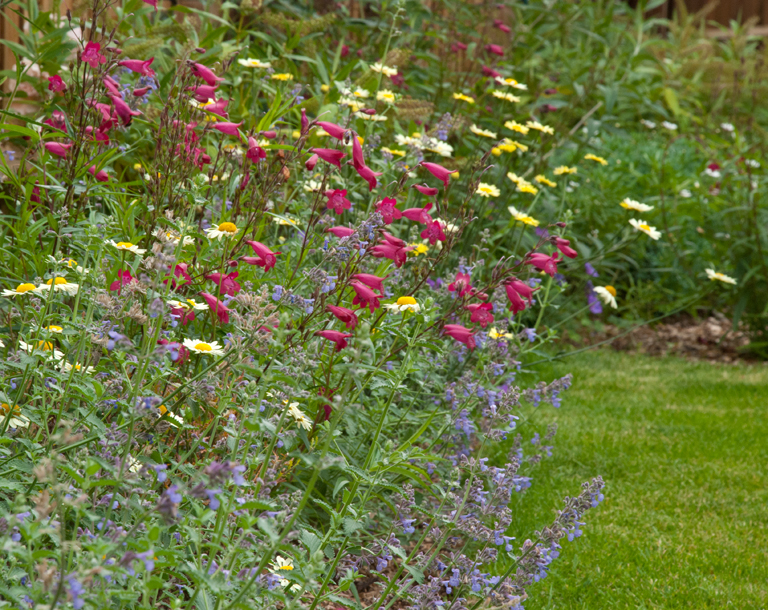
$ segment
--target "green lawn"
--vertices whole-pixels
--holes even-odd
[[[564,539],[562,554],[545,580],[530,589],[526,610],[629,608],[633,609],[726,608],[765,610],[768,606],[768,367],[692,363],[676,358],[659,359],[602,351],[579,355],[542,371],[547,380],[571,371],[575,384],[564,396],[563,406],[557,412],[550,406],[540,406],[532,422],[543,435],[547,421],[556,420],[560,426],[553,456],[535,471],[533,486],[514,508],[519,515],[513,533],[519,537],[542,525],[563,496],[579,492],[579,482],[599,474],[606,480],[606,501],[587,515],[583,536],[570,544]]]

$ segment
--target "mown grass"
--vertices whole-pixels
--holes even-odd
[[[541,525],[549,507],[560,505],[562,496],[579,493],[578,482],[599,474],[607,481],[606,501],[587,515],[583,536],[570,544],[564,539],[562,554],[545,580],[531,588],[526,610],[629,608],[633,609],[730,608],[763,610],[768,607],[768,366],[728,366],[670,358],[660,359],[602,351],[581,355],[543,370],[546,379],[572,372],[575,384],[565,395],[560,411],[541,406],[531,421],[543,435],[548,420],[560,423],[554,458],[541,463],[527,496],[512,504],[518,514],[512,533],[522,539]]]

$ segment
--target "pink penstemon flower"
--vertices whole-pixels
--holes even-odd
[[[355,335],[348,333],[342,333],[341,331],[331,330],[321,330],[314,333],[316,335],[336,343],[335,351],[339,352],[348,345],[346,339]]]
[[[325,195],[327,199],[327,209],[335,211],[337,215],[342,214],[345,210],[349,210],[351,207],[351,202],[346,198],[347,190],[345,189],[326,190]]]
[[[344,323],[347,329],[351,330],[355,328],[358,322],[358,318],[353,310],[340,306],[328,305],[327,310],[333,314],[337,319]]]

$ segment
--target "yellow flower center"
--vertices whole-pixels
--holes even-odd
[[[63,328],[59,326],[55,325],[50,325],[46,328],[50,331],[53,332],[62,332],[63,330]]]
[[[650,225],[646,224],[642,223],[644,224],[640,224],[639,227],[640,229],[646,231],[650,231]]]
[[[164,405],[160,405],[158,408],[161,415],[165,415],[168,411],[166,407]]]
[[[67,282],[65,278],[61,277],[57,277],[55,278],[49,279],[46,283],[46,285],[62,285],[67,284]]]
[[[405,305],[413,305],[417,304],[417,303],[416,299],[411,296],[403,296],[398,298],[396,303],[400,306]]]
[[[218,230],[221,231],[233,234],[237,232],[237,228],[235,224],[231,222],[225,222],[218,225]]]
[[[196,305],[196,301],[193,299],[187,299],[186,302],[187,303],[189,307],[194,308]]]
[[[133,247],[134,245],[130,242],[118,242],[116,245],[117,248],[125,249],[129,249]]]
[[[6,403],[2,403],[0,406],[0,413],[7,415],[10,411],[14,415],[20,415],[21,413],[20,409],[18,405],[11,407]]]
[[[199,351],[212,351],[212,347],[208,344],[202,342],[195,345],[195,349]]]
[[[23,283],[19,285],[18,285],[16,289],[16,292],[22,294],[33,290],[37,287],[34,284],[30,283]]]
[[[52,351],[53,349],[53,345],[51,342],[41,341],[43,340],[39,341],[37,347],[40,349],[47,351]]]
[[[78,264],[76,260],[72,259],[65,259],[66,265],[70,268],[76,267]]]
[[[605,285],[605,290],[610,293],[613,297],[616,297],[617,293],[616,289],[612,286],[611,285],[607,285],[606,287]]]
[[[284,570],[291,571],[295,568],[291,565],[282,565],[277,568],[280,570]]]

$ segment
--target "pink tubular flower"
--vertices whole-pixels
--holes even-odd
[[[224,122],[217,122],[213,124],[213,128],[227,135],[235,136],[239,136],[238,128],[243,125],[242,120],[240,123]]]
[[[412,247],[398,247],[387,243],[377,245],[370,249],[370,254],[376,258],[387,258],[393,261],[398,268],[402,267],[407,258],[407,253],[413,249]]]
[[[333,190],[329,190],[324,193],[327,198],[327,209],[334,210],[338,216],[343,213],[343,211],[351,208],[351,202],[346,198],[347,190],[345,189],[335,189]]]
[[[30,201],[34,202],[35,203],[41,203],[39,181],[36,181],[33,189],[30,196]]]
[[[574,249],[570,247],[570,241],[563,238],[557,237],[554,240],[556,246],[560,251],[564,255],[570,258],[575,258],[579,255]]]
[[[495,19],[493,25],[494,23],[494,27],[506,33],[511,33],[511,28],[498,19]]]
[[[379,299],[381,295],[377,295],[370,287],[356,281],[349,284],[352,287],[356,294],[352,302],[353,305],[359,305],[363,308],[368,307],[372,314],[380,305]]]
[[[363,151],[359,140],[357,136],[353,133],[352,142],[352,161],[353,165],[358,172],[361,168],[366,167]]]
[[[428,196],[432,197],[437,195],[440,189],[421,185],[413,185],[413,189],[414,188],[422,194]]]
[[[532,303],[532,297],[534,290],[522,281],[515,279],[510,279],[505,282],[505,290],[510,303],[509,310],[516,314],[522,311],[526,308],[525,300],[527,300],[529,307]]]
[[[421,162],[420,165],[422,166],[434,176],[443,182],[445,187],[448,187],[449,178],[451,174],[455,172],[455,170],[450,170],[438,164],[429,162]]]
[[[217,297],[205,292],[199,292],[200,296],[205,300],[209,307],[217,316],[220,323],[229,323],[229,310]]]
[[[347,130],[334,123],[326,122],[322,121],[318,121],[316,124],[328,133],[332,137],[338,140],[343,140],[344,135]]]
[[[235,271],[228,274],[216,273],[210,273],[205,275],[204,278],[214,282],[219,286],[220,294],[224,295],[233,296],[242,288],[236,280],[239,272]]]
[[[394,246],[398,248],[406,247],[406,242],[400,239],[385,231],[383,233],[384,239],[384,243]]]
[[[318,156],[317,154],[313,154],[305,163],[305,169],[308,171],[313,171],[316,165],[318,160]]]
[[[265,272],[268,271],[276,265],[276,256],[282,252],[274,252],[267,246],[259,242],[251,240],[244,242],[251,246],[254,252],[260,260],[256,262],[250,262],[249,260],[243,259],[250,264],[254,264],[258,266],[264,267]]]
[[[102,169],[98,171],[95,165],[88,168],[88,172],[95,177],[96,180],[102,182],[109,182],[109,177],[106,171]]]
[[[227,118],[229,114],[225,111],[229,101],[222,98],[218,99],[213,101],[215,102],[206,106],[205,109],[208,113],[214,114],[223,118]]]
[[[265,138],[269,140],[275,139],[277,136],[277,132],[273,130],[268,130],[266,131],[261,131],[260,134]]]
[[[126,270],[119,270],[117,279],[110,284],[109,289],[111,291],[117,291],[119,296],[121,293],[122,287],[135,280],[131,275],[130,271]]]
[[[552,278],[557,271],[557,263],[562,261],[561,260],[558,253],[553,253],[550,257],[542,253],[534,253],[529,256],[527,263],[548,274],[549,274]]]
[[[485,47],[486,52],[494,54],[498,56],[503,56],[503,50],[501,46],[500,45],[492,44],[487,44]]]
[[[86,45],[84,50],[81,55],[81,60],[86,63],[88,63],[93,70],[97,69],[100,64],[106,63],[107,59],[104,55],[100,53],[101,46],[99,43],[89,42]]]
[[[143,2],[153,7],[156,12],[157,10],[157,0],[143,0]]]
[[[336,352],[340,351],[348,345],[346,339],[354,335],[347,333],[342,333],[341,331],[331,330],[323,330],[321,331],[316,331],[314,334],[321,337],[336,343]]]
[[[201,86],[187,88],[194,91],[194,96],[196,100],[200,103],[204,103],[212,99],[215,100],[215,96],[217,85],[199,85]]]
[[[336,166],[341,169],[340,161],[347,155],[345,153],[339,150],[331,149],[324,149],[312,148],[309,152],[313,153],[323,160]]]
[[[355,168],[361,177],[368,182],[369,186],[369,192],[375,188],[377,184],[377,177],[383,174],[380,172],[375,172],[370,168],[366,166],[362,166]]]
[[[128,126],[132,122],[132,118],[141,114],[139,111],[131,110],[130,106],[119,96],[115,95],[111,95],[110,98],[112,100],[115,110],[123,125],[124,126]]]
[[[175,267],[173,271],[173,276],[177,279],[182,279],[185,281],[180,281],[177,285],[182,286],[192,282],[192,278],[188,272],[189,265],[186,263],[178,263]],[[172,279],[170,281],[173,288],[175,289],[177,286],[176,280]],[[167,284],[169,280],[165,280],[164,283]]]
[[[410,208],[403,211],[402,215],[412,221],[425,225],[432,221],[429,211],[432,207],[432,203],[428,203],[424,208]]]
[[[107,74],[102,80],[103,83],[107,90],[113,95],[120,95],[119,83],[109,76]]]
[[[194,63],[191,69],[193,74],[199,78],[203,79],[208,85],[215,86],[217,82],[224,80],[223,78],[216,76],[214,72],[209,68],[199,63]]]
[[[437,241],[446,241],[446,236],[441,225],[437,220],[430,223],[427,223],[425,228],[420,235],[422,239],[428,239],[431,245],[435,245]]]
[[[467,44],[457,41],[456,41],[451,44],[450,48],[451,52],[457,53],[458,52],[467,50],[468,46]]]
[[[142,76],[152,77],[156,74],[150,67],[155,58],[153,57],[148,60],[143,61],[141,60],[134,60],[130,59],[119,61],[118,65],[126,68]]]
[[[383,293],[383,281],[387,278],[382,278],[375,275],[364,273],[360,273],[352,276],[352,279],[357,280],[370,287]]]
[[[499,72],[487,66],[483,65],[482,68],[482,72],[484,76],[492,78],[500,77],[501,75]]]
[[[382,217],[385,224],[391,224],[393,220],[400,219],[402,215],[401,211],[396,208],[397,202],[394,198],[385,197],[385,198],[376,204],[376,210]]]
[[[54,129],[64,132],[66,131],[66,114],[58,110],[53,112],[51,118],[44,120],[43,124],[47,125]]]
[[[305,135],[307,133],[309,126],[309,121],[306,114],[306,109],[302,107],[301,116],[301,135]]]
[[[178,308],[171,308],[171,315],[179,320],[183,324],[181,325],[186,325],[196,319],[195,313],[193,309],[185,309],[180,307]]]
[[[331,305],[327,305],[327,310],[335,316],[339,320],[344,323],[347,329],[351,330],[355,328],[358,322],[358,318],[353,310],[343,307]]]
[[[48,77],[49,83],[48,89],[56,93],[60,93],[66,91],[66,85],[62,79],[59,75],[56,75]]]
[[[330,233],[339,238],[348,237],[354,234],[355,230],[351,228],[339,226],[332,227],[326,228],[325,232]]]
[[[133,89],[132,94],[135,97],[141,97],[145,95],[150,89],[150,87],[143,87],[139,88]]]
[[[248,149],[246,153],[246,158],[255,163],[262,159],[266,159],[266,151],[261,147],[256,139],[252,137],[248,137]]]
[[[472,330],[469,329],[460,325],[450,324],[446,324],[443,329],[444,334],[451,337],[457,341],[466,345],[472,351],[476,346]]]
[[[176,342],[172,342],[164,338],[157,341],[158,345],[162,345],[169,354],[170,352],[171,358],[176,365],[183,365],[188,359],[190,354],[189,350],[180,343]]]
[[[458,296],[462,297],[468,294],[472,295],[474,291],[471,285],[471,279],[469,274],[457,272],[455,280],[448,286],[448,290],[452,292],[458,292]]]
[[[67,144],[63,144],[59,142],[46,142],[44,145],[45,148],[49,153],[62,158],[66,157],[70,148],[72,147],[72,143]]]
[[[479,323],[484,330],[488,325],[494,321],[494,317],[492,313],[493,307],[491,303],[475,303],[466,306],[466,309],[471,312],[471,322],[475,323]]]

